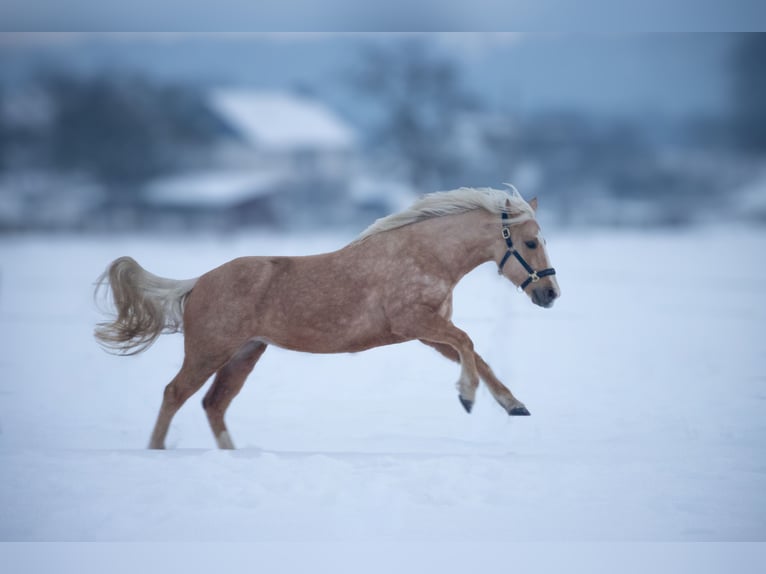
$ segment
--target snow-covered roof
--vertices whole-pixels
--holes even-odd
[[[287,177],[283,172],[277,171],[238,172],[224,171],[211,171],[177,175],[155,181],[148,186],[145,193],[145,199],[149,204],[166,206],[205,207],[227,208],[235,206],[241,202],[275,193]]]
[[[288,93],[225,89],[215,91],[212,95],[212,105],[220,115],[252,144],[264,148],[281,151],[289,151],[308,148],[331,149],[346,149],[353,146],[355,138],[353,132],[347,124],[319,101]]]

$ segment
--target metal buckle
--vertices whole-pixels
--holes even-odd
[[[536,271],[533,272],[528,275],[533,283],[534,283],[540,280],[540,277],[538,276]]]
[[[502,235],[504,239],[510,239],[511,235],[510,229],[507,227],[503,227],[502,230]]]

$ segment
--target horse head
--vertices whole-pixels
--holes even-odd
[[[498,271],[529,296],[533,303],[548,309],[560,295],[560,289],[546,249],[546,242],[541,233],[540,227],[534,215],[537,209],[537,199],[533,198],[529,203],[531,217],[514,217],[513,208],[510,201],[506,201],[507,211],[503,213],[500,221],[502,225],[498,243],[498,253],[502,253],[498,263]]]

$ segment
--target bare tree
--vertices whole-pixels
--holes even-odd
[[[53,104],[53,113],[47,141],[51,163],[60,170],[89,172],[116,194],[132,197],[137,186],[149,179],[178,167],[224,134],[226,129],[207,107],[200,95],[191,90],[157,84],[140,77],[110,76],[79,77],[70,75],[54,75],[46,79],[46,87]]]
[[[766,147],[766,33],[753,33],[742,35],[735,49],[732,67],[732,92],[735,138],[738,143],[744,150],[765,153]]]
[[[376,119],[371,142],[374,150],[391,155],[403,166],[406,178],[416,187],[431,189],[446,185],[460,176],[462,164],[460,154],[454,143],[462,114],[477,107],[477,101],[462,87],[460,71],[456,62],[444,55],[438,54],[422,39],[408,39],[388,46],[372,45],[363,50],[357,68],[352,75],[352,86],[373,108]]]

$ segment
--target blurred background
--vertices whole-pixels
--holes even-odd
[[[727,220],[762,227],[766,216],[766,34],[699,34],[561,35],[490,33],[389,34],[146,34],[8,33],[0,35],[0,231],[119,232],[261,229],[286,231],[306,225],[353,231],[430,191],[513,182],[526,197],[539,196],[547,224],[563,227],[673,227]]]

